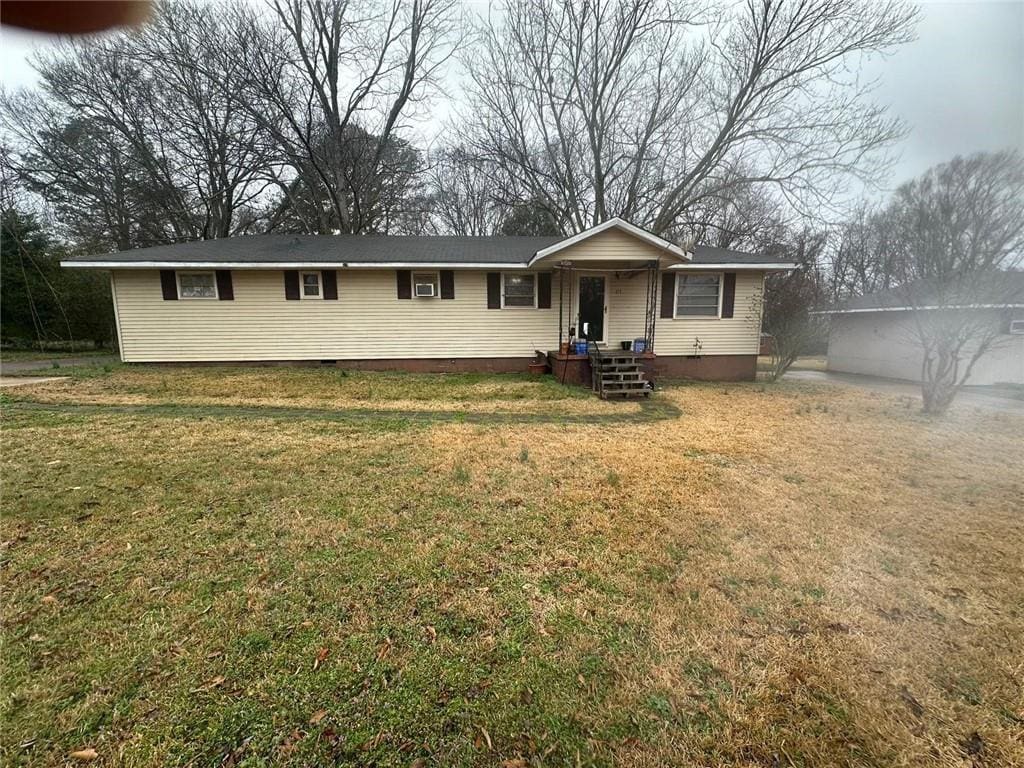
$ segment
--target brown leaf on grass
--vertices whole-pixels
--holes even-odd
[[[526,768],[528,764],[525,759],[519,758],[504,759],[500,764],[501,768]]]
[[[901,699],[916,717],[921,717],[924,712],[924,708],[921,704],[905,686],[901,686],[899,693]]]
[[[314,670],[318,669],[321,664],[326,660],[329,654],[329,648],[325,647],[321,647],[318,651],[314,661],[313,668]]]
[[[97,752],[94,748],[87,748],[75,751],[70,753],[69,757],[75,760],[85,762],[96,760],[99,756]]]
[[[197,693],[219,687],[225,682],[225,677],[221,675],[218,675],[206,681],[200,686],[190,691],[190,693]]]
[[[48,605],[56,604],[58,601],[54,595],[50,594],[43,597],[40,601],[44,604],[50,604]]]
[[[961,746],[965,753],[970,756],[976,756],[981,754],[984,750],[984,741],[978,732],[974,730],[968,737],[961,741]]]
[[[493,751],[493,746],[491,738],[487,730],[482,725],[480,728],[481,734],[486,744],[488,751]]]
[[[379,662],[383,660],[392,650],[392,642],[390,638],[386,638],[385,642],[381,645],[379,649],[376,657],[376,661]]]
[[[309,723],[315,725],[322,721],[328,713],[326,709],[321,709],[312,714],[309,720]]]
[[[437,637],[437,632],[434,626],[429,625],[425,628],[428,638],[428,642],[432,644],[436,641]]]

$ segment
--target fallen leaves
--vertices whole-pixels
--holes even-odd
[[[491,737],[487,729],[482,726],[479,727],[480,732],[477,736],[474,742],[475,747],[479,750],[486,746],[487,751],[493,751],[493,745]]]
[[[317,653],[313,665],[313,669],[316,670],[325,662],[330,652],[328,647],[320,647]]]
[[[309,724],[314,725],[318,724],[327,716],[328,712],[325,708],[317,711],[312,714],[309,720]]]
[[[190,693],[197,693],[211,690],[219,687],[223,685],[226,679],[223,675],[218,675],[204,682],[203,684],[196,688],[191,690]]]
[[[89,762],[98,759],[99,755],[94,748],[87,748],[75,751],[69,753],[69,757],[74,760],[84,762]]]

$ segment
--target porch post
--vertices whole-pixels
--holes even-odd
[[[648,263],[648,277],[647,310],[645,334],[647,335],[646,348],[648,352],[654,353],[655,335],[655,325],[658,314],[659,280],[659,262],[655,260]]]
[[[563,337],[563,306],[564,284],[564,268],[559,268],[559,273],[560,277],[559,282],[559,291],[558,342],[558,351],[560,354],[561,350]]]

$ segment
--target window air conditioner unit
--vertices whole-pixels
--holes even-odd
[[[435,297],[435,287],[433,283],[415,283],[415,297]]]
[[[1024,335],[1024,320],[1011,320],[1008,330],[1009,334],[1016,335]]]

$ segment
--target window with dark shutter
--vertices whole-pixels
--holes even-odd
[[[501,272],[488,272],[486,277],[487,283],[487,309],[501,309]]]
[[[300,300],[300,289],[299,272],[296,270],[288,270],[283,272],[284,276],[285,296],[286,300]]]
[[[231,271],[227,270],[218,270],[215,272],[217,291],[219,300],[234,300],[232,276]]]
[[[454,299],[455,295],[454,290],[454,271],[450,270],[440,270],[440,299]]]
[[[178,292],[175,274],[174,270],[160,270],[160,278],[163,300],[178,300]]]
[[[337,274],[336,270],[323,270],[321,273],[322,278],[323,300],[338,300]]]
[[[397,299],[412,299],[412,279],[410,270],[396,270],[396,277]]]
[[[537,307],[540,309],[547,309],[551,308],[551,273],[540,273],[537,277]]]
[[[675,289],[675,273],[665,272],[662,276],[661,307],[660,318],[674,318]]]
[[[736,283],[736,273],[732,272],[724,273],[722,303],[721,318],[732,318],[734,315],[735,291]]]

